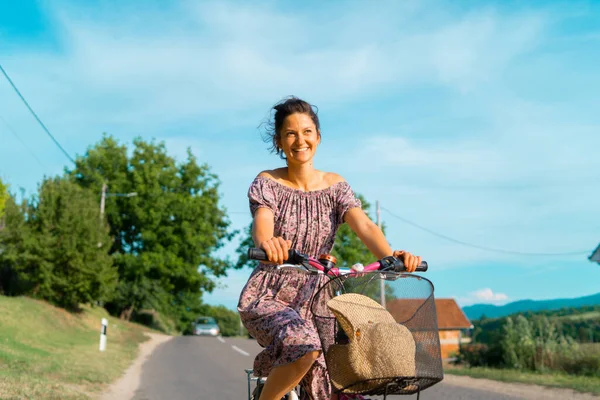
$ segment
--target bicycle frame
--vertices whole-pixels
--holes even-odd
[[[256,381],[257,385],[264,384],[267,378],[261,377],[252,377],[253,371],[252,369],[246,369],[245,371],[247,375],[248,387],[248,400],[259,400],[257,399],[252,399],[252,391],[251,382]],[[286,400],[299,400],[299,397],[296,391],[299,388],[294,388],[290,392],[286,394]]]

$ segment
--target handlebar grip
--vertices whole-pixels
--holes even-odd
[[[415,272],[425,272],[428,270],[428,266],[427,262],[423,261],[422,261],[420,265],[416,268]],[[397,272],[405,272],[406,268],[402,262],[400,260],[399,264],[393,269]]]
[[[384,259],[379,260],[380,266],[380,270],[391,270],[397,272],[405,272],[406,270],[404,263],[399,259],[392,256],[388,256],[383,258]],[[428,270],[428,266],[427,262],[423,261],[418,265],[415,271],[424,272]]]
[[[267,253],[263,250],[258,248],[249,248],[248,251],[248,258],[252,260],[267,261],[268,261]]]
[[[266,252],[262,249],[256,248],[248,248],[248,258],[252,260],[269,261]],[[289,263],[298,264],[304,262],[304,255],[292,249],[288,250],[288,257],[287,262]]]

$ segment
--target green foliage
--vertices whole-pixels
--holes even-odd
[[[357,263],[366,265],[377,260],[364,244],[351,229],[348,224],[342,224],[337,232],[332,253],[336,258],[338,267],[348,268]],[[381,300],[381,288],[379,279],[354,279],[345,280],[344,285],[345,292],[353,292],[362,294],[371,298],[378,302]],[[386,302],[395,298],[393,287],[386,283],[384,287]],[[372,205],[361,195],[356,195],[361,201],[363,210],[368,216]],[[385,226],[383,225],[382,229],[385,234]]]
[[[21,277],[22,273],[19,271],[21,262],[34,259],[32,252],[36,247],[35,238],[30,233],[30,229],[26,222],[25,215],[25,204],[20,206],[16,204],[14,199],[11,195],[8,199],[5,205],[5,214],[3,218],[4,227],[0,232],[0,247],[2,250],[0,254],[0,294],[11,295],[19,295],[27,292],[28,286]]]
[[[37,198],[18,206],[11,197],[7,203],[5,219],[5,228],[0,234],[0,242],[3,248],[0,258],[2,269],[2,286],[4,293],[13,295],[28,294],[51,302],[64,308],[77,309],[80,303],[84,303],[108,300],[113,293],[117,278],[116,271],[108,254],[110,241],[105,224],[101,221],[97,204],[93,194],[66,180],[59,178],[49,178],[44,180],[40,186]]]
[[[518,315],[514,324],[511,318],[508,318],[504,327],[504,336],[501,343],[504,351],[504,360],[507,366],[518,369],[534,370],[535,366],[535,358],[536,344],[532,327],[528,320],[523,315]]]
[[[561,369],[572,375],[596,377],[600,377],[600,345],[598,345],[594,348],[587,348],[583,346],[576,352],[568,354],[563,354],[560,360]]]
[[[342,224],[338,230],[331,255],[335,256],[338,261],[337,267],[350,268],[353,264],[358,263],[366,265],[376,260],[368,249],[351,229],[348,224]],[[362,209],[368,216],[370,211],[371,206],[363,196],[359,194],[357,196],[362,203]],[[383,231],[385,232],[385,227],[383,227]]]
[[[594,376],[600,372],[600,350],[590,351],[585,346],[595,346],[594,344],[586,345],[577,343],[574,338],[568,335],[568,330],[564,329],[563,320],[572,320],[573,315],[596,315],[586,307],[582,310],[571,310],[570,314],[563,311],[520,314],[510,317],[486,320],[475,321],[474,343],[469,346],[461,347],[460,360],[472,366],[506,367],[523,371],[543,372],[548,371],[566,372],[570,374]],[[561,317],[549,317],[556,313]]]
[[[4,209],[7,201],[9,197],[8,189],[7,185],[5,185],[0,179],[0,217],[3,215]]]
[[[248,259],[247,252],[249,248],[254,248],[255,246],[252,236],[252,222],[244,230],[242,236],[242,240],[238,246],[236,250],[238,257],[237,263],[235,265],[235,269],[241,269],[247,266],[252,268],[256,265],[256,261]]]
[[[566,308],[558,310],[548,310],[537,312],[530,312],[511,315],[514,320],[519,314],[528,319],[534,319],[542,317],[546,317],[554,322],[556,330],[561,334],[574,340],[581,343],[595,343],[600,342],[600,306],[587,306],[578,308]],[[498,342],[502,339],[502,330],[509,317],[501,317],[492,319],[482,318],[474,322],[474,327],[473,336],[476,341],[483,343],[490,344]]]
[[[177,334],[176,324],[173,320],[166,316],[161,314],[155,310],[140,310],[134,314],[133,321],[142,324],[151,328],[165,333],[171,335]]]
[[[201,308],[201,292],[211,290],[216,286],[212,278],[224,275],[230,263],[213,255],[232,235],[227,230],[229,226],[225,211],[219,206],[218,181],[207,165],[198,165],[197,160],[189,150],[185,161],[178,163],[167,154],[164,143],[147,142],[140,139],[134,140],[132,152],[109,136],[105,136],[101,141],[76,160],[76,168],[67,172],[75,183],[100,195],[104,182],[108,185],[105,214],[113,240],[110,252],[119,273],[119,283],[115,296],[106,306],[109,311],[126,319],[143,309],[153,309],[174,319],[179,330],[186,329]],[[125,194],[136,192],[136,197],[115,196],[110,194]]]
[[[465,363],[471,367],[477,367],[488,366],[490,358],[490,349],[488,345],[480,343],[470,343],[461,345],[459,353],[455,356],[457,357],[455,363],[460,364]]]

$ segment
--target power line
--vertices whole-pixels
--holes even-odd
[[[528,256],[567,256],[588,254],[590,250],[581,251],[558,253],[525,252],[515,251],[496,248],[478,245],[462,241],[431,230],[395,214],[383,207],[380,208],[392,216],[404,222],[405,223],[429,233],[435,236],[461,245],[478,249],[497,253],[517,255]]]
[[[28,151],[35,160],[44,168],[46,168],[45,166],[35,154],[26,144],[19,136],[15,131],[1,115],[0,114],[0,118],[6,127],[8,131],[12,133],[15,137]]]
[[[59,148],[63,153],[71,162],[75,163],[74,159],[69,155],[66,151],[55,138],[30,106],[26,100],[3,68],[0,63],[0,70],[21,99],[23,102],[40,125],[48,135]]]

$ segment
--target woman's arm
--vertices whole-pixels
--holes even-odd
[[[347,211],[344,217],[345,221],[374,256],[378,259],[393,255],[395,257],[402,259],[408,272],[413,272],[421,262],[421,257],[413,255],[407,252],[397,250],[393,251],[389,245],[381,229],[366,215],[362,209],[358,207],[354,207]]]
[[[270,262],[277,264],[281,264],[287,260],[288,256],[288,252],[291,246],[291,241],[283,239],[282,237],[274,237],[274,217],[273,213],[269,208],[261,207],[256,210],[252,226],[252,236],[254,243],[257,248],[261,248],[265,251]]]
[[[347,211],[344,217],[345,221],[356,234],[359,238],[377,259],[380,259],[387,256],[391,256],[393,252],[384,235],[381,229],[366,215],[362,209],[358,207],[354,207]]]
[[[261,207],[256,210],[252,226],[252,236],[254,243],[257,248],[260,248],[261,243],[273,237],[274,231],[274,217],[273,213],[269,208]]]

